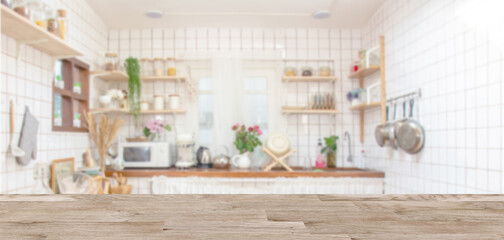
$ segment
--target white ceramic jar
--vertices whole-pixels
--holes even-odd
[[[149,103],[146,101],[141,101],[140,106],[140,107],[142,111],[146,111],[149,110]]]
[[[164,99],[163,95],[155,95],[154,98],[154,109],[157,110],[163,110],[164,108]]]
[[[169,95],[169,105],[171,110],[175,110],[180,109],[180,96],[177,94],[171,94],[173,95]]]

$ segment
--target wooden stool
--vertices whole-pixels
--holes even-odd
[[[283,155],[279,157],[277,156],[268,149],[266,148],[262,148],[263,151],[272,158],[272,161],[262,170],[266,172],[269,171],[278,164],[279,164],[284,167],[284,168],[290,172],[294,172],[293,171],[284,161],[288,156],[296,152],[296,150],[294,149],[289,150],[288,152]]]

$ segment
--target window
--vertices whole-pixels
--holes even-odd
[[[198,105],[198,129],[199,127],[198,139],[199,143],[204,144],[210,144],[213,139],[214,129],[213,131],[214,125],[213,97],[212,92],[212,79],[207,77],[202,77],[198,79],[199,92]]]
[[[245,95],[245,99],[248,109],[248,115],[246,121],[254,125],[258,125],[262,130],[263,134],[261,137],[261,141],[268,132],[268,91],[267,84],[268,79],[265,77],[246,77],[244,80]]]
[[[87,132],[82,123],[84,119],[83,113],[88,112],[89,106],[89,66],[86,64],[76,59],[72,58],[73,59],[65,59],[56,61],[54,70],[53,93],[53,108],[52,127],[53,131],[78,132]]]

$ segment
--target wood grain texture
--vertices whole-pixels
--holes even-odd
[[[109,239],[312,239],[361,240],[380,239],[394,240],[405,239],[456,239],[460,240],[479,239],[504,239],[504,195],[46,195],[0,195],[0,238],[11,239],[87,239],[99,237]]]
[[[187,170],[178,170],[174,168],[164,169],[127,169],[120,171],[106,170],[105,175],[111,177],[114,171],[122,174],[127,177],[151,177],[155,176],[178,177],[209,177],[232,178],[265,178],[284,177],[288,178],[299,177],[335,177],[372,178],[384,178],[384,172],[365,170],[354,168],[327,168],[322,171],[307,171],[299,170],[299,168],[293,167],[294,171],[293,172],[289,172],[283,169],[276,168],[271,171],[266,172],[259,170],[253,171],[255,170],[225,169],[208,169],[194,168]]]

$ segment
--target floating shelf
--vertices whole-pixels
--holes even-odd
[[[337,110],[315,110],[311,109],[313,110],[282,110],[282,113],[285,114],[336,114],[340,112]]]
[[[283,82],[333,82],[337,80],[338,78],[335,76],[327,76],[329,77],[323,76],[284,76],[282,79]]]
[[[90,112],[93,113],[97,114],[98,113],[115,113],[130,114],[129,110],[125,109],[113,109],[101,108],[97,108],[95,109],[91,109]],[[141,111],[141,114],[181,114],[186,112],[186,110],[185,110],[179,109],[181,110],[153,110]]]
[[[185,81],[186,78],[183,76],[143,76],[141,77],[142,81],[165,81],[172,82],[181,81]]]
[[[372,102],[368,104],[367,103],[363,104],[361,104],[350,107],[350,110],[365,110],[375,108],[381,107],[381,102]]]
[[[366,77],[376,72],[379,72],[380,70],[380,66],[375,66],[373,65],[368,68],[361,69],[356,72],[350,74],[349,77],[349,78],[354,79],[361,79]]]
[[[129,78],[129,77],[126,73],[119,71],[92,71],[91,74],[96,76],[104,81],[109,82],[128,82]]]
[[[61,39],[38,26],[29,20],[1,4],[1,32],[6,35],[15,39],[21,43],[30,44],[34,48],[57,58],[67,58],[79,56],[83,56],[83,53],[72,47]]]

